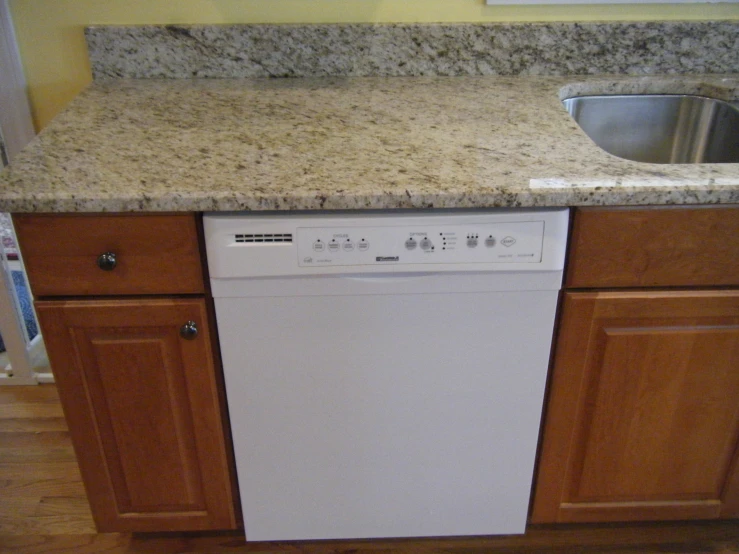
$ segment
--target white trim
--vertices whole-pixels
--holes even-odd
[[[7,0],[0,0],[0,104],[3,108],[0,112],[0,126],[10,160],[35,136],[27,94],[27,90],[10,11]]]
[[[54,377],[52,373],[38,373],[34,375],[36,375],[37,383],[40,384],[51,384],[55,383]]]

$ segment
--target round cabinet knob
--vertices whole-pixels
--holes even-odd
[[[116,254],[112,252],[105,252],[99,256],[97,260],[97,264],[99,268],[105,271],[111,271],[116,268],[117,263],[116,258]]]
[[[196,323],[193,321],[187,321],[180,329],[180,336],[185,339],[192,340],[196,338],[198,334],[198,329]]]

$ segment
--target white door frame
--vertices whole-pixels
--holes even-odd
[[[17,45],[15,33],[7,0],[0,0],[0,104],[3,108],[0,112],[0,134],[8,159],[12,159],[35,135],[27,93],[27,89]],[[24,385],[53,381],[51,374],[39,374],[34,371],[37,357],[43,354],[43,344],[40,333],[34,339],[29,340],[11,274],[11,267],[0,243],[0,333],[3,338],[10,363],[7,367],[0,367],[0,385]],[[18,268],[22,269],[22,259],[19,254]]]
[[[35,136],[30,108],[27,95],[27,88],[16,40],[16,37],[8,4],[8,0],[0,0],[0,104],[3,108],[0,112],[0,126],[7,150],[8,155],[11,159]]]

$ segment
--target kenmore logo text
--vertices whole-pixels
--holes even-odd
[[[399,260],[399,256],[387,256],[383,257],[379,256],[375,258],[377,262],[398,262]]]

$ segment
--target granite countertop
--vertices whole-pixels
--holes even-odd
[[[186,211],[434,208],[739,203],[739,164],[658,165],[626,161],[603,152],[583,133],[562,107],[561,99],[581,94],[656,93],[693,93],[731,101],[739,101],[739,75],[694,76],[539,77],[535,76],[391,77],[351,77],[283,79],[107,80],[91,84],[0,176],[0,211],[26,212]]]

